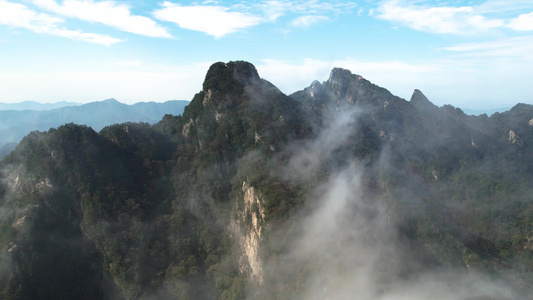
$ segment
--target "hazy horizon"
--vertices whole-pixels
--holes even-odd
[[[199,91],[209,65],[218,61],[245,60],[254,64],[262,77],[276,85],[287,95],[304,88],[314,80],[325,81],[333,67],[345,68],[407,100],[415,89],[421,90],[436,105],[448,104],[471,109],[510,107],[517,103],[533,103],[533,92],[529,80],[533,75],[533,2],[521,0],[504,1],[484,0],[475,5],[468,1],[421,1],[399,0],[369,1],[274,0],[262,1],[183,1],[177,2],[66,0],[0,0],[0,102],[38,101],[43,102],[69,101],[86,103],[111,98],[127,103],[176,99],[190,100]]]

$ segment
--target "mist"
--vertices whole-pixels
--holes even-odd
[[[209,71],[202,91],[196,95],[180,117],[167,115],[156,125],[130,123],[107,126],[98,133],[89,127],[70,124],[43,133],[35,132],[22,140],[17,149],[0,163],[0,296],[39,299],[56,293],[90,299],[225,299],[367,300],[478,299],[526,299],[530,290],[532,253],[530,183],[533,164],[529,163],[532,109],[525,107],[491,117],[469,117],[450,107],[436,108],[420,92],[410,103],[346,70],[335,69],[329,79],[288,97],[258,75],[254,67],[246,62],[216,63]],[[518,142],[508,138],[511,129]]]
[[[293,295],[292,299],[332,299],[393,300],[410,299],[414,300],[431,299],[523,299],[522,281],[511,273],[482,274],[466,266],[447,267],[436,264],[428,264],[427,257],[429,249],[414,247],[400,230],[388,203],[400,200],[382,190],[369,188],[368,184],[371,176],[383,176],[385,172],[400,172],[388,162],[391,158],[391,147],[384,147],[378,159],[369,165],[352,156],[338,156],[350,139],[358,134],[358,117],[365,112],[350,106],[337,110],[330,110],[323,120],[324,125],[311,139],[290,143],[282,154],[291,156],[279,172],[286,182],[313,182],[314,188],[307,194],[306,207],[295,213],[301,220],[297,225],[288,221],[274,236],[290,235],[286,252],[279,259],[283,262],[265,270],[267,274],[286,273],[290,276],[300,277],[305,288]],[[397,191],[413,205],[420,204],[419,196],[421,192],[414,179],[405,179],[403,187]],[[276,290],[281,283],[267,280],[265,289]],[[418,217],[423,217],[420,212],[412,212]],[[275,240],[266,242],[279,243]]]

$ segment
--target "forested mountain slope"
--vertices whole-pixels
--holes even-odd
[[[190,102],[176,100],[168,101],[163,103],[147,102],[142,102],[131,105],[121,103],[114,99],[103,100],[82,105],[69,105],[65,103],[66,106],[52,109],[39,109],[41,107],[27,106],[35,110],[18,110],[10,109],[11,105],[0,106],[0,147],[8,143],[17,143],[26,135],[35,130],[44,131],[69,123],[74,123],[89,126],[98,131],[106,126],[118,123],[131,122],[146,122],[152,124],[156,123],[167,113],[182,114],[184,107]],[[0,154],[0,158],[4,157]]]
[[[532,294],[533,272],[533,200],[530,192],[533,175],[533,107],[521,104],[502,114],[470,116],[450,106],[436,107],[417,89],[409,102],[344,69],[334,69],[328,78],[288,97],[258,75],[254,66],[246,62],[214,63],[207,72],[203,87],[179,116],[167,115],[156,125],[128,123],[107,126],[98,133],[89,127],[70,124],[45,132],[31,132],[1,163],[0,210],[0,299],[353,299],[499,299],[526,299]]]

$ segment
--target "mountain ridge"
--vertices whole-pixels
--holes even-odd
[[[149,102],[142,102],[131,105],[124,104],[114,99],[108,99],[103,101],[93,102],[77,106],[69,106],[47,110],[37,111],[24,110],[22,111],[4,111],[0,110],[0,146],[13,142],[17,143],[26,135],[32,131],[37,130],[44,131],[68,123],[74,123],[91,126],[97,131],[108,125],[130,121],[137,122],[157,123],[165,114],[181,114],[184,107],[190,102],[176,100],[168,101],[163,103]]]
[[[69,106],[75,106],[82,105],[82,103],[62,101],[53,103],[44,103],[33,101],[25,101],[17,103],[0,103],[0,110],[14,110],[18,111],[29,110],[47,110],[64,107]]]
[[[412,299],[524,299],[531,295],[533,216],[530,182],[533,178],[533,125],[533,107],[520,105],[508,112],[485,116],[470,116],[451,106],[436,107],[417,89],[409,102],[347,70],[334,69],[327,82],[314,81],[309,87],[288,96],[260,76],[252,64],[240,61],[214,64],[208,69],[202,90],[196,94],[181,115],[165,115],[157,124],[128,123],[109,125],[98,132],[86,126],[69,124],[44,132],[34,132],[24,138],[15,151],[0,162],[0,295],[7,299],[44,299],[52,294],[94,299],[346,299],[358,294],[363,299],[392,299],[398,295]],[[52,272],[72,276],[50,276]]]

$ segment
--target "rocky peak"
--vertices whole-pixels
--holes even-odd
[[[416,89],[415,89],[410,100],[410,103],[415,107],[420,110],[425,111],[433,111],[439,108],[432,103],[428,100],[428,99],[420,90]]]
[[[334,86],[345,85],[349,83],[353,75],[350,70],[339,68],[333,68],[327,81],[328,82]]]
[[[317,95],[321,95],[323,92],[323,87],[321,83],[319,81],[315,80],[316,81],[313,81],[311,85],[307,88],[305,90],[309,95],[310,97],[314,99]]]

